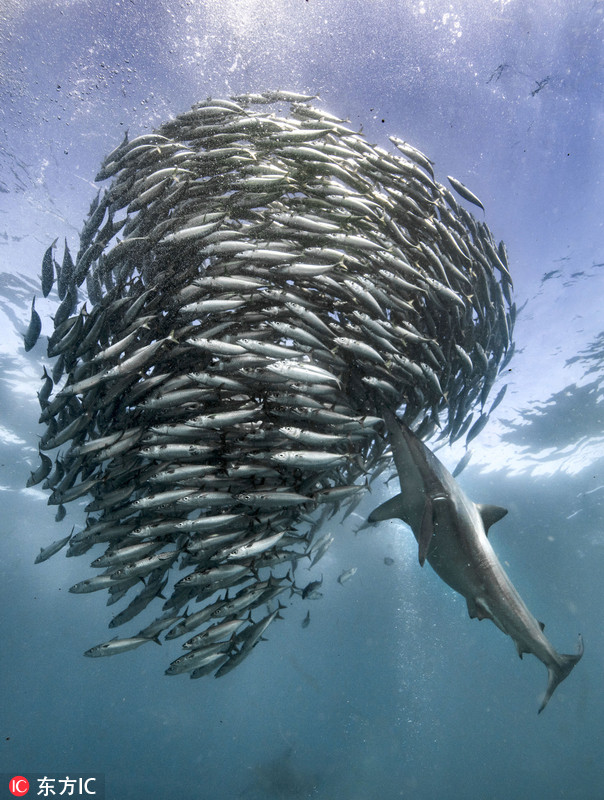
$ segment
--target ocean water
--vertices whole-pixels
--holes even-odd
[[[355,0],[212,0],[183,3],[4,0],[0,6],[0,760],[5,797],[10,776],[102,774],[110,800],[210,800],[296,798],[495,800],[549,798],[598,800],[604,796],[601,754],[604,648],[601,617],[604,566],[603,501],[604,228],[603,222],[603,3],[598,1],[362,2]],[[104,156],[124,137],[145,133],[204,98],[279,88],[317,94],[319,107],[348,120],[372,142],[389,148],[389,133],[405,139],[431,157],[439,181],[453,174],[481,198],[490,230],[506,242],[519,312],[515,331],[516,353],[492,393],[507,381],[508,393],[472,445],[472,459],[458,480],[471,499],[505,506],[510,512],[491,532],[492,544],[517,588],[559,652],[574,653],[579,632],[585,640],[585,656],[539,716],[536,711],[547,681],[544,666],[530,655],[518,660],[512,641],[488,621],[469,620],[465,602],[417,560],[417,545],[406,526],[392,521],[355,534],[358,524],[393,491],[378,478],[351,521],[327,523],[335,542],[307,579],[323,579],[321,598],[293,598],[283,620],[239,667],[221,679],[166,677],[167,647],[150,645],[114,658],[84,659],[82,651],[110,637],[105,594],[72,595],[67,588],[91,574],[87,556],[33,563],[39,550],[83,520],[72,508],[60,524],[40,487],[24,488],[37,459],[40,375],[46,362],[44,340],[26,354],[22,342],[34,293],[46,336],[57,304],[40,296],[42,254],[55,238],[77,251],[78,234],[96,191],[94,177]],[[462,441],[437,453],[451,470],[465,452]],[[336,578],[351,566],[358,570],[343,586]]]

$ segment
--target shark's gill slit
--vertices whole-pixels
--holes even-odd
[[[191,636],[166,672],[223,675],[245,659],[284,607],[285,595],[312,596],[320,581],[298,588],[293,570],[301,558],[317,563],[332,540],[314,532],[328,514],[352,510],[393,452],[403,492],[376,510],[370,519],[407,518],[419,542],[419,554],[472,603],[475,615],[489,616],[512,637],[521,651],[535,653],[551,672],[546,701],[577,658],[555,654],[518,597],[514,609],[527,615],[521,631],[497,596],[482,596],[454,563],[460,525],[483,551],[489,547],[485,532],[499,512],[472,504],[420,441],[439,429],[441,439],[473,439],[486,424],[485,400],[511,355],[515,308],[505,246],[463,204],[483,205],[460,181],[449,178],[450,189],[436,180],[432,163],[413,146],[393,136],[394,153],[373,144],[346,123],[311,105],[311,97],[279,91],[202,102],[150,133],[122,141],[104,161],[96,180],[110,182],[91,204],[74,263],[66,243],[60,266],[49,247],[43,258],[44,294],[51,293],[55,271],[59,301],[47,352],[54,365],[43,371],[41,452],[62,448],[53,463],[44,452],[29,484],[44,481],[62,518],[66,504],[86,498],[87,526],[42,550],[41,561],[68,544],[67,555],[82,555],[100,543],[106,551],[91,563],[100,573],[76,583],[71,592],[109,591],[109,604],[131,597],[109,626],[120,627],[163,597],[163,613],[141,630],[89,649],[87,656],[110,655],[163,639]],[[25,344],[31,350],[40,332],[34,305]],[[493,556],[493,583],[514,591]]]

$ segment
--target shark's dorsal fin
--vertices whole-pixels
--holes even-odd
[[[508,512],[508,510],[500,506],[485,504],[475,504],[482,519],[485,531],[488,535],[489,528],[495,523],[505,516]]]

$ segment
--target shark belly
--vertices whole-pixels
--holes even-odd
[[[427,560],[442,580],[466,599],[469,616],[480,620],[489,619],[513,640],[520,658],[525,653],[531,653],[544,663],[548,671],[548,684],[539,712],[543,710],[559,683],[566,678],[584,652],[581,635],[576,655],[561,654],[556,651],[543,632],[544,626],[530,612],[509,578],[491,546],[487,535],[490,527],[508,512],[503,508],[475,503],[467,497],[452,475],[428,448],[388,410],[383,409],[384,418],[392,445],[393,455],[402,492],[383,503],[367,518],[370,523],[398,517],[409,525],[418,543],[418,553],[420,566]]]
[[[580,636],[577,655],[560,654],[553,646],[543,632],[544,625],[532,615],[508,576],[496,555],[487,537],[478,508],[459,490],[456,499],[451,498],[435,503],[433,535],[426,558],[440,578],[466,599],[469,616],[480,620],[489,619],[512,640],[521,659],[524,653],[534,654],[548,669],[548,685],[538,712],[544,709],[556,688],[568,675],[583,654],[583,642]],[[451,502],[455,508],[446,509],[445,502]],[[456,524],[446,524],[453,518]]]

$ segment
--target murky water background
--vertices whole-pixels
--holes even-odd
[[[603,649],[601,632],[602,516],[602,263],[602,3],[485,3],[235,2],[222,3],[3,3],[0,12],[0,510],[2,716],[0,762],[2,771],[104,772],[108,797],[265,798],[305,797],[596,798],[604,793],[599,751]],[[37,460],[38,408],[43,343],[26,355],[22,346],[32,294],[38,295],[41,255],[57,236],[76,250],[79,229],[96,192],[92,181],[102,159],[128,131],[143,134],[201,98],[283,87],[320,95],[320,105],[386,148],[389,133],[405,138],[432,158],[439,180],[454,174],[483,200],[488,226],[507,243],[519,308],[516,355],[509,366],[507,396],[472,447],[474,456],[459,480],[471,498],[505,506],[511,512],[492,532],[493,545],[527,603],[560,651],[572,652],[578,631],[585,636],[586,656],[538,718],[535,710],[547,676],[535,658],[517,659],[512,643],[492,625],[468,620],[465,602],[417,563],[416,546],[405,526],[387,523],[355,535],[356,524],[333,525],[334,544],[307,579],[323,577],[322,598],[297,603],[243,665],[220,680],[164,677],[167,655],[154,645],[112,659],[84,660],[82,651],[107,638],[105,597],[68,595],[67,588],[89,574],[85,560],[58,557],[34,567],[38,549],[69,532],[77,518],[73,511],[58,525],[44,493],[23,487]],[[375,487],[357,511],[363,517],[387,497],[393,485]],[[49,334],[54,303],[39,298],[36,304]],[[464,452],[458,445],[438,455],[452,469]],[[342,586],[336,577],[353,565],[358,572]],[[310,626],[300,626],[310,608]]]

